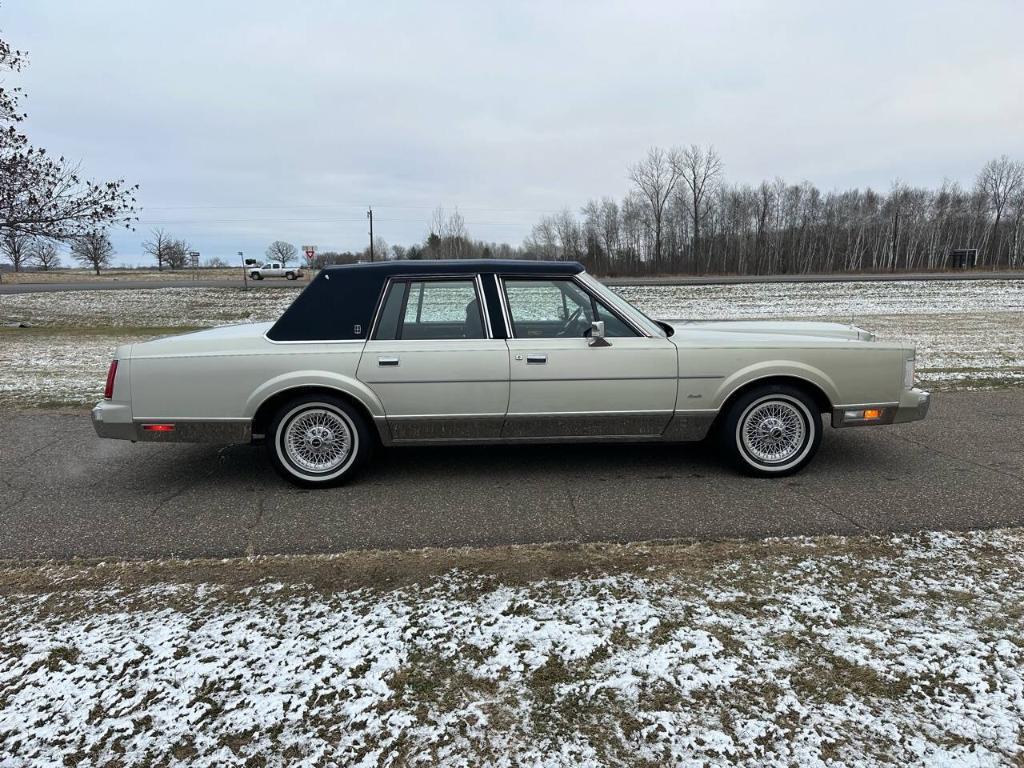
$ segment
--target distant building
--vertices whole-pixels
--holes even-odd
[[[953,249],[950,253],[949,266],[954,269],[972,269],[977,266],[978,254],[978,249],[973,248],[967,249]]]

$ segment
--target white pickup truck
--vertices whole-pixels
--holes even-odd
[[[291,267],[287,267],[279,262],[269,262],[257,267],[250,267],[250,277],[255,280],[261,280],[268,277],[284,277],[290,280],[295,280],[302,276],[302,271],[299,266]]]

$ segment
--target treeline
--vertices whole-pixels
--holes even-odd
[[[517,258],[583,261],[592,272],[611,276],[679,273],[778,274],[936,270],[952,267],[951,251],[976,248],[978,268],[1024,268],[1024,163],[1002,156],[983,165],[971,189],[947,180],[936,190],[894,182],[886,193],[867,188],[823,192],[809,181],[793,184],[777,179],[750,186],[725,182],[722,163],[714,148],[694,146],[681,149],[651,148],[644,159],[629,169],[630,188],[622,199],[607,197],[589,200],[577,213],[567,209],[541,219],[520,247],[472,239],[458,211],[435,210],[424,242],[411,246],[390,246],[378,237],[374,249],[375,259]],[[369,248],[355,252],[317,254],[317,265],[369,260]]]
[[[778,178],[755,186],[728,184],[722,178],[722,164],[714,149],[694,146],[686,149],[651,149],[644,160],[630,168],[631,188],[621,200],[606,197],[589,201],[577,214],[567,210],[541,219],[523,245],[522,255],[528,258],[581,260],[593,271],[604,274],[707,273],[782,274],[943,269],[951,266],[950,253],[955,249],[977,249],[977,266],[996,268],[1024,267],[1024,164],[1004,156],[986,163],[970,190],[947,180],[937,190],[895,183],[884,193],[868,188],[823,192],[808,181],[791,185]]]

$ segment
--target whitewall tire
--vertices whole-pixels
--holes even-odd
[[[719,439],[723,450],[736,466],[749,475],[764,477],[779,477],[793,474],[806,466],[818,450],[822,435],[822,420],[817,405],[807,394],[795,387],[784,385],[766,385],[747,392],[731,405],[720,426]]]
[[[271,460],[279,474],[293,483],[303,487],[324,487],[340,484],[351,478],[366,462],[374,442],[365,419],[359,411],[344,400],[326,395],[312,394],[293,398],[277,411],[270,425],[267,444]]]

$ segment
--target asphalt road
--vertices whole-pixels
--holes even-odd
[[[602,277],[603,282],[610,285],[703,285],[765,283],[798,283],[927,280],[1013,280],[1024,279],[1024,271],[975,271],[971,272],[851,274],[750,276],[722,275],[692,276]],[[243,280],[147,280],[118,279],[103,282],[35,283],[0,283],[0,294],[72,291],[176,288],[239,288],[243,286]],[[309,281],[305,279],[294,282],[283,279],[267,279],[262,281],[248,281],[249,288],[274,288],[303,286]]]
[[[0,413],[0,559],[97,557],[234,556],[250,553],[320,553],[347,549],[595,541],[629,541],[688,537],[709,538],[981,528],[1024,524],[1024,389],[982,393],[939,393],[927,421],[891,427],[828,430],[815,464],[795,477],[778,480],[747,479],[722,466],[706,445],[604,445],[393,449],[383,452],[361,479],[346,487],[314,492],[298,490],[277,479],[258,447],[133,444],[96,438],[85,412],[20,411]]]

